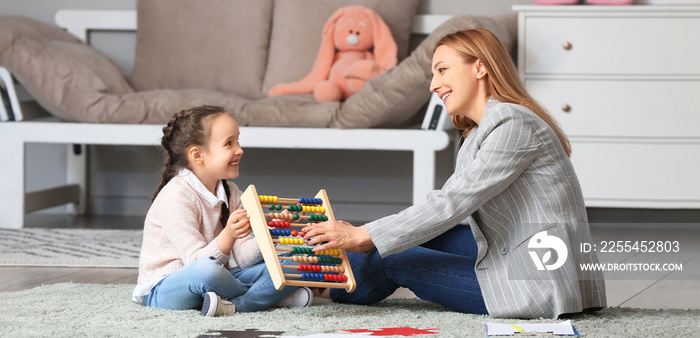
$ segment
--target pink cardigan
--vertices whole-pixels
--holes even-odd
[[[139,285],[152,283],[192,262],[202,258],[213,256],[223,264],[228,264],[230,257],[219,250],[215,238],[224,229],[219,221],[221,206],[224,201],[223,185],[219,184],[216,197],[207,190],[197,177],[188,170],[184,170],[167,184],[163,188],[150,207],[145,220],[143,242],[140,256],[138,281]],[[263,261],[258,244],[250,234],[245,238],[236,240],[232,252],[235,263],[243,269]],[[240,196],[242,193],[236,185],[229,182],[230,196],[228,203],[230,211],[241,208]]]

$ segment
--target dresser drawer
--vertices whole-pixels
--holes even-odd
[[[700,208],[700,180],[698,176],[700,170],[700,140],[693,142],[643,142],[589,141],[572,139],[572,154],[571,158],[580,181],[587,206],[591,207],[624,206],[634,206],[676,208]]]
[[[688,40],[689,32],[700,32],[700,17],[684,17],[644,16],[637,17],[631,16],[579,17],[569,14],[562,14],[556,17],[526,17],[524,27],[524,53],[521,66],[526,74],[537,74],[636,75],[700,75],[700,45],[698,41],[697,33],[690,34],[693,38]],[[569,49],[563,48],[566,43],[571,44]]]
[[[525,84],[528,92],[554,116],[569,136],[651,137],[700,137],[700,81],[673,81],[587,80],[526,79]],[[563,110],[564,104],[570,108],[569,113]]]

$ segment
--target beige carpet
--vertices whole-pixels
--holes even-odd
[[[239,313],[229,317],[210,318],[202,317],[196,310],[176,311],[149,308],[133,303],[129,299],[133,285],[104,285],[63,283],[14,292],[0,292],[3,308],[0,312],[0,337],[197,337],[209,331],[244,331],[248,329],[283,332],[282,336],[307,336],[320,333],[341,334],[343,329],[371,329],[401,327],[410,327],[420,329],[437,329],[438,335],[423,335],[423,337],[486,337],[484,323],[489,322],[513,322],[484,316],[463,314],[448,311],[437,305],[416,299],[390,299],[373,306],[336,304],[320,299],[308,308],[277,309],[252,313]],[[691,337],[700,333],[700,310],[651,310],[616,308],[609,308],[593,315],[582,315],[569,318],[583,337]],[[516,322],[539,323],[561,322],[557,320],[542,319]],[[236,337],[235,332],[226,335]]]

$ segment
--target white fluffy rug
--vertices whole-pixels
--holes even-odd
[[[4,229],[0,228],[0,265],[9,266],[17,265],[28,266],[98,267],[138,267],[138,259],[142,242],[143,230],[108,230],[86,229],[46,229],[42,228]]]
[[[317,300],[309,308],[277,309],[252,313],[239,313],[229,317],[208,318],[201,316],[196,310],[182,311],[160,310],[132,303],[129,298],[133,285],[104,285],[63,283],[14,292],[0,292],[3,308],[0,312],[0,337],[197,337],[211,331],[244,331],[248,329],[283,332],[282,336],[306,336],[320,333],[341,334],[343,329],[370,329],[404,327],[423,329],[437,329],[438,335],[426,335],[422,337],[486,337],[484,323],[489,322],[513,322],[484,316],[455,313],[434,304],[415,299],[390,299],[373,306],[335,304],[325,300]],[[700,332],[700,310],[650,310],[619,308],[609,308],[595,314],[580,315],[570,318],[576,329],[585,337],[689,337]],[[543,319],[517,322],[536,323],[562,322],[558,320]],[[228,333],[229,337],[244,337],[235,333]]]

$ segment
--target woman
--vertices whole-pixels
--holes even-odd
[[[602,273],[581,271],[578,263],[598,263],[595,253],[579,253],[579,243],[591,241],[582,193],[569,156],[570,146],[567,138],[546,111],[527,94],[508,53],[494,34],[482,28],[449,34],[438,42],[434,51],[431,90],[439,95],[457,128],[464,130],[464,142],[459,152],[455,171],[442,188],[431,193],[423,203],[359,227],[340,221],[325,222],[303,229],[311,244],[327,242],[316,249],[339,248],[367,254],[349,253],[358,287],[351,295],[341,290],[330,290],[333,301],[369,304],[382,300],[399,287],[407,287],[422,299],[435,302],[461,312],[520,318],[557,317],[562,314],[602,308],[607,304]]]

